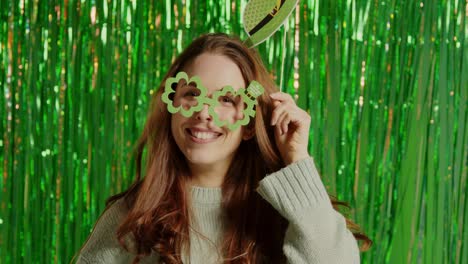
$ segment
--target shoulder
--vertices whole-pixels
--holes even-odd
[[[127,263],[132,260],[132,255],[124,250],[119,243],[116,234],[116,232],[120,224],[129,211],[123,197],[108,206],[99,218],[96,223],[91,234],[80,251],[78,258],[78,263]]]

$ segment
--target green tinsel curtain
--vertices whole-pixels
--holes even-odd
[[[290,18],[288,31],[280,31],[258,47],[266,64],[279,83],[282,55],[285,51],[284,90],[296,96],[299,105],[311,113],[310,154],[314,157],[329,192],[350,203],[352,209],[348,213],[375,242],[370,251],[361,255],[364,263],[468,263],[468,207],[467,197],[468,151],[467,109],[468,77],[468,0],[407,1],[303,0]],[[55,1],[27,0],[1,0],[0,5],[0,85],[3,93],[0,99],[0,263],[67,263],[83,244],[104,207],[105,198],[128,187],[134,176],[134,165],[131,159],[132,148],[142,129],[150,99],[171,61],[194,37],[207,32],[235,33],[245,39],[241,19],[246,1],[76,0]],[[286,46],[282,45],[283,32],[286,37]]]

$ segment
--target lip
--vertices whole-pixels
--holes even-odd
[[[219,139],[223,134],[223,133],[204,128],[194,127],[189,127],[184,129],[184,132],[191,141],[195,143],[202,144],[210,143],[215,141]],[[197,138],[191,135],[190,131],[204,132],[215,133],[219,134],[217,137],[209,139],[203,139]]]

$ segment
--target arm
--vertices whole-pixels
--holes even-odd
[[[123,200],[118,200],[103,212],[103,214],[99,217],[91,234],[79,252],[76,262],[78,264],[86,264],[97,263],[101,264],[108,263],[131,263],[133,256],[124,250],[120,245],[115,234],[118,227],[122,219],[126,215],[127,210],[124,204]]]
[[[309,114],[297,106],[294,100],[289,94],[279,92],[270,94],[274,107],[271,119],[271,125],[275,127],[275,141],[284,163],[288,166],[268,176],[260,182],[258,191],[262,197],[268,201],[289,223],[285,236],[283,250],[290,263],[359,263],[359,253],[356,241],[351,233],[347,228],[344,217],[333,209],[331,203],[312,160],[309,156],[308,149],[309,128],[311,123],[311,118]]]
[[[323,185],[313,162],[312,158],[304,158],[268,176],[261,181],[257,191],[267,201],[284,217],[289,221],[283,246],[283,250],[290,264],[315,263],[360,263],[359,250],[355,238],[347,228],[344,217],[333,209],[327,193]]]
[[[76,264],[91,264],[92,262],[87,259],[82,255],[79,255],[77,259]]]

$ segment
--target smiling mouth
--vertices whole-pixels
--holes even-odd
[[[217,138],[221,136],[221,133],[213,132],[202,131],[198,131],[193,129],[186,129],[186,131],[192,138],[203,141],[210,141]]]

